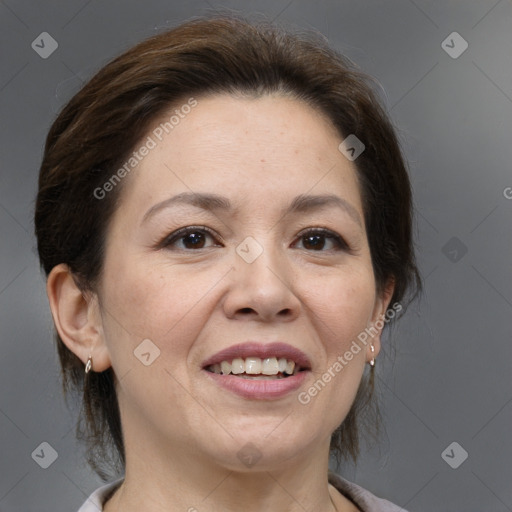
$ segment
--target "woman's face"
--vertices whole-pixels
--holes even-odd
[[[208,458],[229,469],[244,468],[251,455],[261,468],[274,467],[281,461],[327,450],[331,433],[343,421],[353,401],[366,363],[371,357],[369,343],[352,350],[351,361],[344,357],[360,334],[385,311],[387,300],[377,296],[355,167],[337,150],[342,138],[321,114],[302,102],[274,95],[249,100],[220,95],[197,99],[197,105],[167,133],[160,126],[172,113],[157,121],[148,134],[156,144],[125,179],[119,207],[109,226],[103,276],[98,292],[104,341],[115,373],[125,439],[133,449]],[[287,377],[282,373],[261,378],[262,373],[276,373],[286,366],[292,374],[291,360],[303,371]],[[244,373],[219,374],[219,370]],[[378,353],[378,337],[372,339]]]

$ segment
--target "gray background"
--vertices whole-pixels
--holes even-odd
[[[357,466],[348,465],[341,470],[346,477],[412,511],[512,511],[512,448],[511,321],[512,305],[511,240],[512,184],[512,5],[510,1],[463,0],[334,1],[270,0],[257,3],[245,1],[133,2],[2,0],[0,4],[1,73],[0,78],[1,157],[0,162],[0,283],[1,397],[0,512],[65,512],[76,510],[101,481],[84,465],[82,448],[74,441],[74,408],[67,409],[61,395],[57,358],[51,337],[52,325],[42,277],[35,254],[32,219],[38,172],[45,135],[58,110],[92,73],[129,46],[166,27],[225,6],[248,14],[260,12],[280,23],[317,30],[382,84],[388,108],[399,131],[411,169],[417,212],[416,231],[420,265],[425,281],[425,294],[393,332],[396,355],[379,357],[377,371],[387,429],[379,445],[367,448]],[[47,60],[40,57],[30,45],[44,31],[57,40],[59,47]],[[455,30],[468,42],[469,48],[455,60],[446,53],[441,43]],[[452,469],[440,454],[455,440],[470,456],[456,469]],[[45,470],[30,455],[44,441],[57,450],[58,458]],[[461,462],[461,448],[449,452],[452,462]],[[461,41],[447,42],[458,51]]]

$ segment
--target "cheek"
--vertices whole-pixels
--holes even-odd
[[[341,351],[366,328],[373,312],[375,297],[375,285],[372,273],[365,267],[360,268],[352,267],[335,272],[325,277],[310,279],[304,282],[307,296],[307,305],[318,331],[322,333],[322,340],[327,352]]]
[[[183,392],[183,386],[190,387],[185,362],[191,347],[202,329],[205,319],[205,290],[211,289],[216,281],[214,276],[202,275],[203,279],[190,279],[176,266],[168,270],[161,265],[157,269],[146,263],[137,263],[132,260],[107,269],[103,290],[103,307],[105,336],[110,351],[113,368],[118,380],[118,397],[122,406],[131,419],[136,415],[146,418],[158,416],[162,432],[179,432],[178,416],[162,412],[167,404],[181,404],[185,411],[195,411],[194,403],[189,403],[189,395]]]
[[[323,428],[331,434],[341,423],[348,413],[356,395],[364,371],[366,359],[366,347],[357,342],[357,336],[364,331],[370,320],[374,305],[375,291],[373,276],[367,272],[358,272],[352,268],[349,272],[341,272],[325,281],[317,280],[316,287],[309,290],[308,297],[308,305],[311,309],[313,328],[321,340],[323,354],[319,354],[322,364],[315,372],[314,379],[301,392],[298,398],[301,405],[299,412],[306,421],[310,422],[312,430],[318,418],[322,418]]]
[[[187,272],[178,265],[152,265],[145,257],[121,260],[117,265],[106,266],[103,307],[106,319],[104,323],[106,339],[113,357],[113,365],[116,370],[116,362],[120,371],[126,371],[126,366],[133,365],[133,353],[143,340],[149,339],[159,350],[161,358],[159,362],[170,369],[174,369],[178,361],[184,362],[193,343],[198,336],[207,318],[204,307],[208,307],[210,292],[214,293],[215,286],[225,273],[215,271],[211,268]]]

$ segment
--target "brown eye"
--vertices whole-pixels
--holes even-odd
[[[177,231],[168,236],[159,246],[159,248],[172,248],[174,247],[178,249],[185,250],[204,249],[212,246],[207,246],[207,238],[214,239],[213,235],[207,227],[187,227]]]
[[[333,232],[325,229],[314,229],[302,234],[300,238],[302,241],[304,248],[308,250],[325,252],[327,250],[348,250],[349,248],[345,241],[340,236]]]

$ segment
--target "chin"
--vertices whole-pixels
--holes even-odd
[[[313,449],[316,440],[320,446],[321,436],[310,436],[304,435],[309,431],[307,426],[296,424],[292,430],[288,424],[282,429],[283,423],[282,418],[263,421],[259,425],[257,417],[247,418],[236,428],[226,426],[226,430],[231,433],[233,437],[227,435],[221,440],[214,440],[213,436],[207,438],[212,442],[206,448],[213,459],[227,470],[241,472],[249,472],[275,470],[290,464],[299,457],[303,457]],[[216,448],[213,453],[212,448]]]

